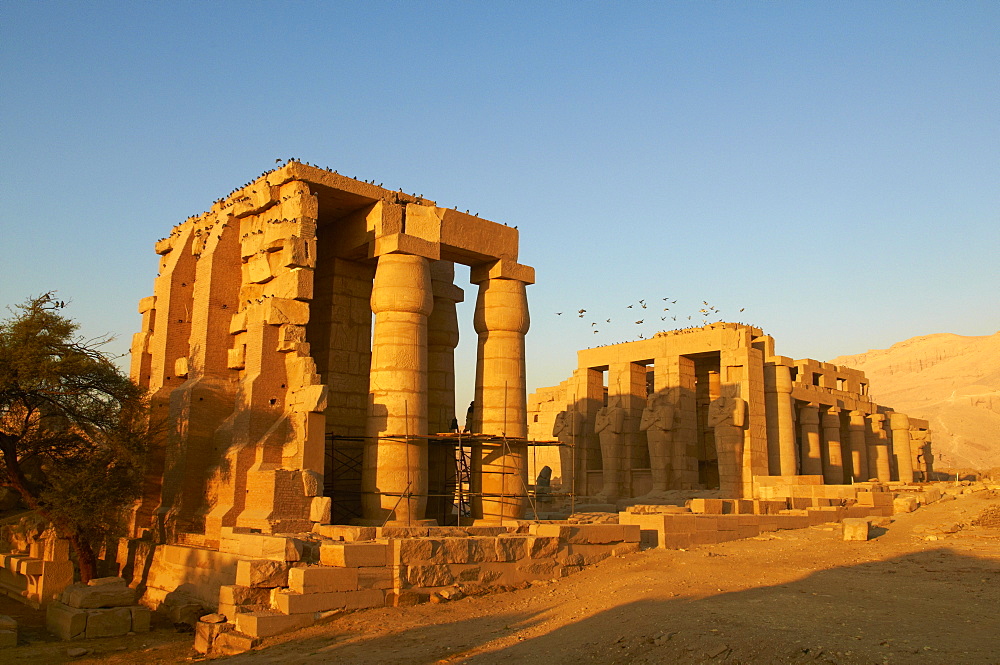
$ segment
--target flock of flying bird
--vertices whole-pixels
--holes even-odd
[[[679,317],[684,322],[684,316],[676,314],[677,308],[671,309],[678,301],[669,297],[661,298],[663,306],[662,312],[655,311],[659,307],[659,303],[654,307],[644,299],[640,299],[637,303],[627,305],[625,309],[638,310],[642,317],[634,321],[632,325],[643,325],[647,320],[656,321],[654,317],[659,316],[659,321],[666,321],[668,316],[672,322],[677,322]],[[722,322],[723,318],[720,310],[706,301],[702,301],[702,306],[696,314],[701,316],[701,319],[694,319],[695,314],[687,315],[686,320],[697,322],[691,325],[700,325],[717,322]],[[597,327],[601,322],[591,320],[590,324],[593,334],[597,334],[601,331]],[[582,307],[576,312],[577,318],[584,319],[589,311]],[[612,318],[606,318],[603,323],[612,324]],[[645,339],[644,334],[639,334],[638,339]],[[641,310],[653,310],[648,313],[641,313]],[[565,312],[556,312],[556,316],[561,316]],[[745,308],[738,309],[740,313],[744,312]],[[712,320],[716,316],[720,317],[716,320]]]

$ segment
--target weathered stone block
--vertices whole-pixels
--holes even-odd
[[[442,550],[442,540],[426,538],[406,538],[394,540],[392,545],[393,549],[393,561],[402,564],[407,564],[413,562],[429,562],[433,561],[445,563],[445,556]]]
[[[70,640],[84,637],[87,621],[87,611],[69,606],[57,601],[51,601],[46,608],[46,626],[48,631],[63,640]]]
[[[212,646],[212,653],[218,655],[234,655],[246,652],[259,645],[261,641],[260,638],[256,638],[233,630],[227,632],[223,632],[217,635]]]
[[[305,594],[286,590],[279,590],[274,593],[273,599],[274,607],[283,614],[291,615],[300,614],[310,614],[344,608],[346,604],[346,592],[306,593]]]
[[[555,560],[551,559],[530,559],[518,564],[517,571],[527,579],[547,579],[560,577],[559,567]]]
[[[17,572],[22,575],[39,575],[43,573],[44,567],[44,560],[33,558],[25,558],[18,561]]]
[[[687,549],[691,547],[691,535],[687,533],[665,533],[662,534],[659,546],[668,549]]]
[[[723,499],[714,499],[698,498],[696,499],[691,499],[686,502],[687,507],[694,513],[713,514],[723,514]]]
[[[444,562],[449,563],[466,563],[470,562],[470,539],[465,537],[451,537],[441,539],[441,552]]]
[[[918,506],[918,501],[916,497],[911,495],[896,497],[893,501],[893,513],[896,514],[913,512]]]
[[[558,554],[560,546],[559,538],[540,536],[535,536],[528,539],[529,557],[537,559],[552,558]]]
[[[327,538],[349,542],[362,541],[372,541],[375,537],[376,528],[372,527],[333,525],[322,525],[318,524],[313,527],[313,531]]]
[[[627,542],[614,545],[611,549],[611,556],[623,556],[641,551],[641,547],[640,543]],[[757,535],[755,531],[754,535]]]
[[[69,586],[64,590],[61,598],[62,602],[72,607],[87,609],[118,607],[125,607],[135,604],[135,590],[127,586],[122,579],[121,583],[110,583],[93,586],[81,584],[74,584]]]
[[[93,609],[87,611],[87,624],[85,634],[87,639],[125,635],[131,630],[132,615],[129,607],[118,607],[107,609]]]
[[[274,561],[295,562],[301,559],[303,547],[303,542],[295,538],[257,534],[238,534],[233,534],[233,538],[239,541],[239,554],[251,557],[269,559]]]
[[[358,589],[388,589],[393,587],[393,574],[391,568],[387,566],[385,567],[360,567],[356,569],[358,576],[357,583]]]
[[[497,561],[498,553],[494,537],[471,537],[468,542],[470,563],[480,563]]]
[[[857,503],[864,506],[889,507],[893,506],[893,494],[886,492],[857,492]]]
[[[150,630],[151,616],[150,610],[146,607],[139,605],[129,607],[131,618],[131,631],[136,633],[143,632],[147,632]]]
[[[550,537],[566,541],[574,531],[576,527],[572,527],[567,525],[553,524],[532,524],[529,531],[534,535],[546,537]]]
[[[346,567],[375,566],[389,565],[389,544],[382,542],[357,542],[355,543],[342,543],[322,544],[320,551],[320,562],[324,565]]]
[[[219,603],[227,605],[237,606],[256,605],[265,604],[269,601],[270,595],[270,588],[262,587],[251,587],[239,585],[221,585],[219,592]]]
[[[0,648],[9,647],[16,647],[18,640],[16,631],[0,629]]]
[[[235,629],[234,624],[226,623],[211,623],[200,621],[195,626],[194,650],[202,654],[207,654],[213,651],[213,646],[219,635],[225,632],[229,632]]]
[[[380,589],[364,589],[350,592],[346,592],[347,596],[345,608],[349,610],[364,609],[376,607],[381,607],[385,605],[385,600],[386,592]]]
[[[517,561],[528,557],[528,541],[526,537],[515,535],[501,535],[496,538],[496,556],[497,560],[506,562]]]
[[[716,517],[706,515],[695,520],[696,532],[703,531],[717,531],[723,529],[734,529],[736,526],[735,522],[723,519],[721,516]]]
[[[332,505],[332,498],[316,496],[312,498],[310,505],[310,521],[316,523],[327,524],[330,520]]]
[[[868,541],[870,534],[870,530],[871,520],[866,518],[847,518],[843,520],[843,539],[846,541]]]
[[[467,527],[463,527],[470,536],[496,537],[505,533],[510,533],[513,527],[501,526],[474,525]]]
[[[289,564],[284,562],[255,560],[245,560],[237,562],[236,577],[236,584],[244,587],[269,588],[283,587],[288,585],[288,576]]]
[[[288,579],[288,588],[298,593],[319,593],[356,590],[358,586],[358,569],[334,567],[313,566],[293,568],[289,570]]]
[[[569,543],[578,544],[601,544],[619,542],[639,542],[640,536],[638,525],[608,524],[586,524],[572,527],[566,539]]]
[[[415,566],[406,566],[405,579],[410,585],[418,587],[430,587],[447,586],[454,583],[455,579],[448,565],[419,565]]]
[[[273,611],[261,611],[263,612],[238,613],[235,618],[236,631],[251,637],[268,637],[310,625],[314,622],[313,614],[284,614]]]

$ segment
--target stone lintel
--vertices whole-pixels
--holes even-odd
[[[376,238],[369,246],[369,257],[373,258],[388,254],[405,254],[419,256],[432,260],[440,260],[440,245],[421,238],[403,233],[396,233]]]
[[[433,297],[446,299],[457,303],[464,302],[464,290],[456,285],[452,284],[445,284],[432,279],[432,289]]]
[[[523,282],[527,284],[534,284],[535,280],[534,268],[505,259],[501,259],[494,261],[473,266],[470,272],[470,283],[478,284],[490,279],[511,279]]]

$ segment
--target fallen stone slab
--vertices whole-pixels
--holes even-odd
[[[867,518],[845,518],[842,523],[843,525],[843,539],[846,541],[868,541],[870,536],[871,520]]]

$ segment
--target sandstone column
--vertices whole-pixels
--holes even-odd
[[[873,413],[868,417],[869,427],[867,434],[869,438],[868,444],[869,454],[869,468],[875,467],[875,477],[882,482],[889,482],[891,478],[891,467],[889,455],[889,444],[886,432],[883,427],[885,415],[877,413]]]
[[[906,483],[912,483],[914,479],[913,463],[910,438],[910,426],[909,417],[902,413],[891,413],[890,418],[890,426],[892,433],[892,444],[897,463],[899,481]]]
[[[819,427],[820,423],[818,404],[810,403],[799,408],[799,420],[801,431],[802,455],[802,475],[822,475],[822,468]]]
[[[527,433],[524,337],[530,324],[524,282],[516,279],[484,277],[480,282],[473,326],[478,334],[477,374],[475,398],[480,433],[523,440]],[[477,516],[486,521],[521,519],[527,494],[527,457],[526,444],[508,440],[502,445],[486,445],[474,463],[481,475],[482,497],[479,510],[473,509]]]
[[[849,416],[849,439],[851,451],[851,470],[853,483],[866,482],[871,477],[869,471],[865,430],[865,417],[862,411],[850,411]]]
[[[796,456],[796,444],[794,428],[793,401],[791,396],[792,384],[789,367],[778,364],[767,364],[764,373],[769,451],[769,472],[773,475],[792,476],[797,474]]]
[[[459,330],[455,304],[462,301],[464,295],[462,289],[454,285],[454,264],[449,261],[435,261],[430,264],[430,270],[433,300],[433,309],[428,319],[427,354],[428,376],[428,432],[432,434],[449,431],[455,415],[454,352],[459,340]],[[457,476],[455,445],[441,440],[428,444],[428,492],[427,517],[437,519],[442,525],[450,512]]]
[[[433,305],[429,261],[423,257],[405,254],[385,254],[378,258],[370,305],[375,318],[372,342],[369,406],[363,473],[363,503],[365,519],[380,521],[388,519],[397,523],[410,523],[424,518],[427,488],[427,440],[404,438],[427,435],[427,321]]]
[[[844,470],[841,440],[841,433],[840,410],[834,407],[829,407],[822,416],[823,437],[827,452],[827,463],[824,467],[824,483],[829,484],[844,484]]]

